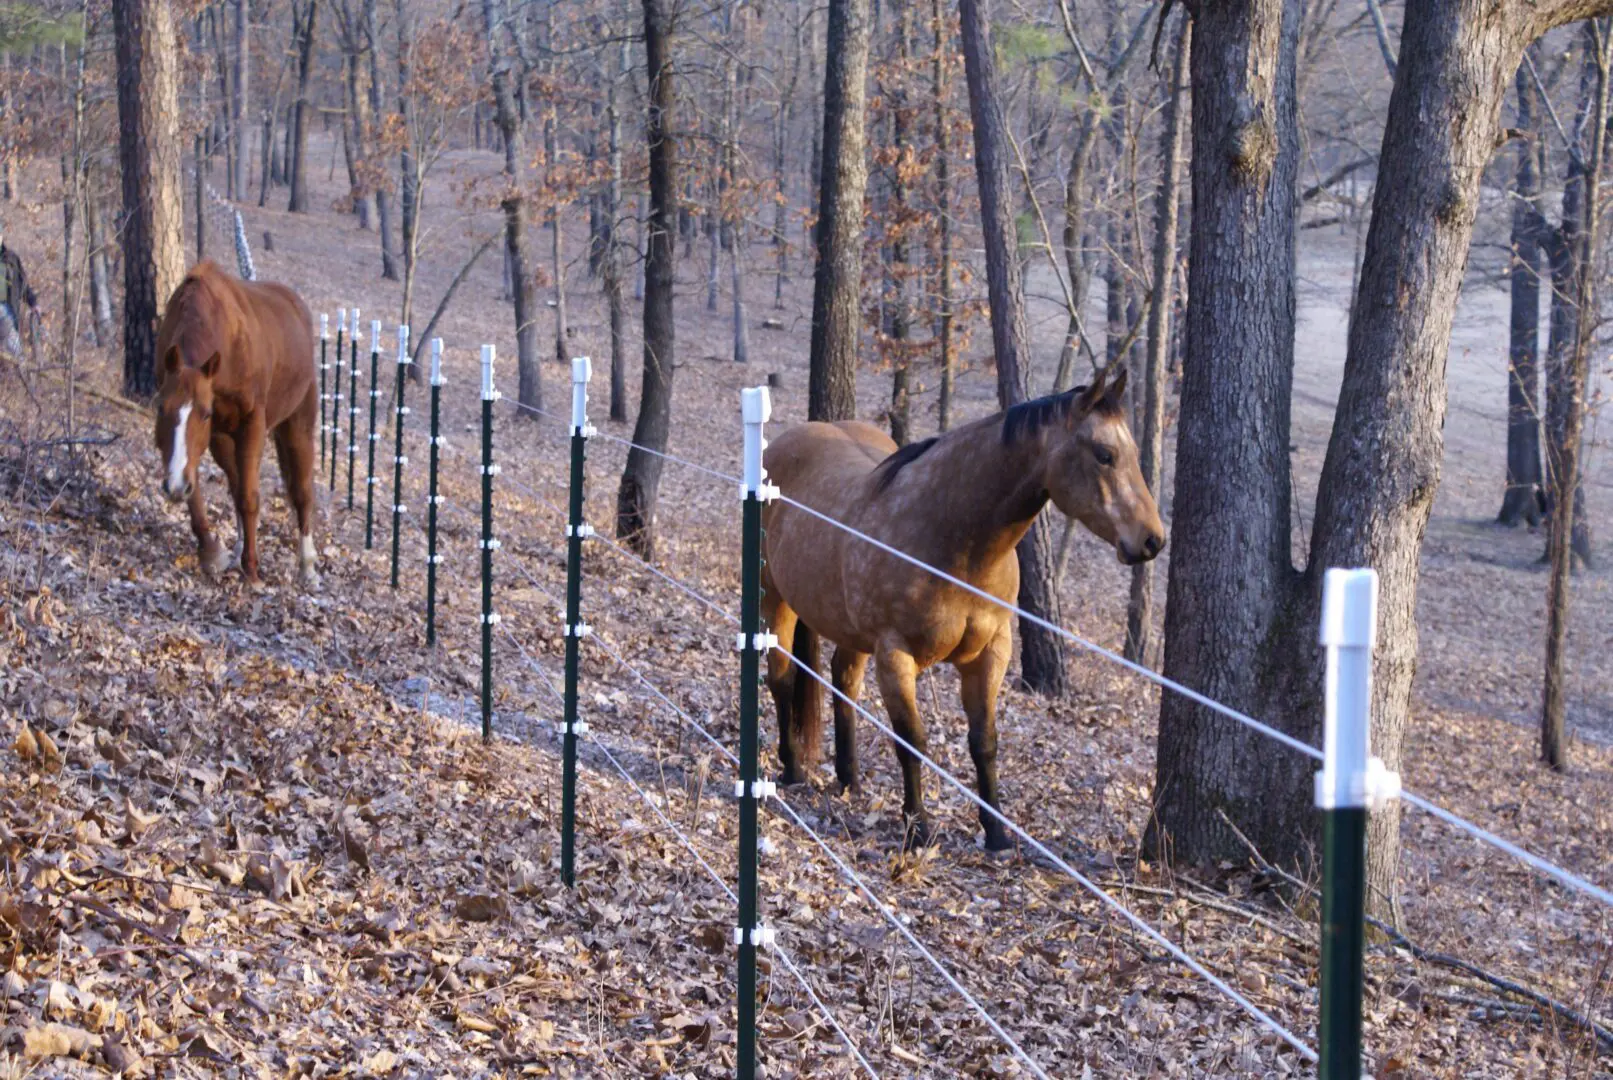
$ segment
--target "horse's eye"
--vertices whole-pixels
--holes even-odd
[[[1093,445],[1093,454],[1100,466],[1109,467],[1113,465],[1115,460],[1113,452],[1104,446],[1098,445]]]
[[[210,420],[212,416],[212,410],[207,408],[203,408],[197,411],[200,419],[205,420]]]

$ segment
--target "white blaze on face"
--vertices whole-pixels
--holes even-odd
[[[182,491],[185,483],[184,474],[188,459],[187,444],[187,434],[188,420],[192,410],[192,404],[188,402],[179,408],[172,436],[172,442],[167,473],[167,487],[170,492],[176,493]]]

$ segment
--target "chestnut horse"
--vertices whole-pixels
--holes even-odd
[[[315,433],[319,412],[310,311],[300,298],[284,284],[244,282],[207,260],[192,269],[170,298],[158,333],[157,352],[164,368],[157,400],[156,443],[163,460],[163,490],[171,502],[188,500],[192,528],[198,542],[202,570],[211,577],[222,573],[231,561],[209,527],[197,474],[202,453],[209,448],[226,477],[239,526],[234,559],[249,582],[258,581],[257,530],[260,464],[266,440],[272,435],[287,495],[295,513],[300,542],[299,569],[304,586],[318,585],[313,537]]]
[[[803,423],[773,439],[765,452],[764,467],[783,494],[1010,604],[1016,603],[1020,577],[1015,548],[1048,501],[1114,547],[1122,563],[1135,564],[1156,557],[1166,542],[1161,518],[1140,472],[1137,450],[1121,402],[1127,376],[1118,377],[1027,403],[899,450],[883,431],[861,422]],[[816,681],[796,671],[787,649],[815,668],[819,635],[833,643],[832,683],[839,692],[856,701],[870,655],[893,731],[926,754],[926,736],[914,695],[917,674],[942,661],[958,670],[981,800],[996,809],[996,702],[1012,651],[1012,613],[779,500],[766,507],[762,614],[783,645],[769,655],[768,681],[779,715],[783,783],[805,782],[822,734],[821,691]],[[933,834],[922,796],[920,760],[898,744],[909,845],[928,845]],[[854,710],[837,696],[834,701],[836,773],[843,790],[857,785]],[[987,849],[1002,850],[1010,843],[1000,820],[980,811]]]

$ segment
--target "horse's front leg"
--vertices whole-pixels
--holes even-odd
[[[242,530],[240,563],[243,576],[250,584],[258,582],[259,557],[256,532],[259,513],[260,486],[259,482],[260,466],[266,435],[261,415],[256,415],[249,419],[245,427],[235,438],[239,496],[237,503],[237,511]]]
[[[933,839],[933,826],[923,803],[922,773],[923,765],[919,755],[927,755],[927,740],[922,720],[916,705],[916,689],[917,663],[912,655],[898,648],[883,646],[876,659],[877,675],[883,700],[892,723],[892,729],[898,737],[896,752],[903,775],[904,795],[903,814],[906,827],[904,846],[908,850],[929,845]]]
[[[210,447],[212,455],[226,478],[228,490],[237,517],[237,536],[230,560],[222,562],[220,572],[231,564],[238,566],[241,560],[245,530],[239,511],[242,500],[236,442],[230,435],[215,432],[211,438]]]
[[[210,528],[199,475],[188,498],[188,508],[192,530],[198,544],[199,564],[204,574],[211,578],[216,578],[227,568],[228,554]]]
[[[843,793],[856,790],[859,782],[859,775],[855,734],[857,718],[855,704],[860,698],[869,655],[841,646],[837,646],[831,660],[833,684],[837,692],[833,703],[835,726],[835,766],[837,779]]]
[[[794,703],[795,679],[808,677],[796,671],[789,655],[785,651],[793,640],[798,621],[795,612],[780,601],[769,602],[768,597],[776,597],[776,589],[769,588],[764,598],[762,615],[764,622],[778,638],[781,647],[768,651],[766,681],[774,702],[779,726],[778,754],[781,766],[779,782],[787,785],[805,783],[807,778],[802,764],[799,743],[795,730]]]
[[[958,665],[963,703],[969,723],[968,746],[977,771],[978,790],[981,800],[994,810],[1000,809],[998,799],[996,710],[997,700],[1012,651],[1011,628],[1006,622],[990,645],[970,663]],[[979,815],[985,834],[985,847],[990,851],[1006,851],[1012,844],[1000,817],[980,808]]]

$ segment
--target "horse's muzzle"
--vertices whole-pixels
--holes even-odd
[[[1151,533],[1145,537],[1139,548],[1124,543],[1117,545],[1117,553],[1124,564],[1135,566],[1152,560],[1163,550],[1165,543],[1163,536]]]
[[[164,480],[163,487],[164,494],[171,503],[181,502],[189,498],[192,493],[193,487],[192,483],[188,481],[183,484],[182,488],[176,490]]]

